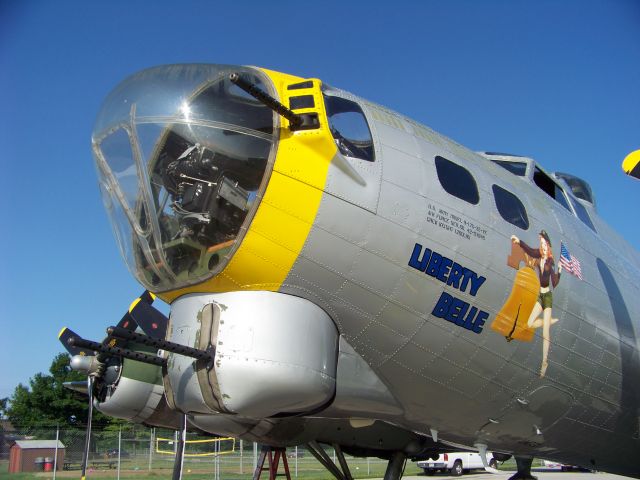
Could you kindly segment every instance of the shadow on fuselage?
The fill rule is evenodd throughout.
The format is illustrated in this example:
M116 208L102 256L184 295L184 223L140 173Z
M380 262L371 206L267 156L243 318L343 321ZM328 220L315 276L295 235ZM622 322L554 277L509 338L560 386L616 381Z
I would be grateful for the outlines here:
M640 384L638 380L640 376L640 360L636 350L633 346L637 345L637 341L630 315L621 292L615 279L609 268L602 259L598 258L597 265L610 301L616 327L620 340L621 376L621 412L616 422L615 431L619 434L637 439L640 432L640 421L638 416L640 412Z

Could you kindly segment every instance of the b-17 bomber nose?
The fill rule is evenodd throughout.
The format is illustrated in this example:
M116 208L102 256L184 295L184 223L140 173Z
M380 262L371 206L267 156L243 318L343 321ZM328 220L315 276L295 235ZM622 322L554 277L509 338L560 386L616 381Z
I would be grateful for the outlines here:
M260 69L214 65L170 65L145 70L126 79L107 98L98 117L93 136L93 150L105 206L109 214L119 246L130 270L146 288L157 292L179 289L203 282L221 272L237 248L265 190L275 153L277 115L268 107L230 80L233 74L240 75L255 88L268 94L274 89L269 79Z

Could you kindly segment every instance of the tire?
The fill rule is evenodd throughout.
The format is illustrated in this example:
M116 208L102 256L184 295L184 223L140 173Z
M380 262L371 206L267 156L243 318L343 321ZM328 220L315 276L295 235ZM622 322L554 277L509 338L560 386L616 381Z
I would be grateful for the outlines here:
M494 458L492 458L489 462L489 467L496 469L497 469L498 465L497 460Z
M461 476L464 471L461 460L456 460L453 465L451 469L451 474L454 476Z

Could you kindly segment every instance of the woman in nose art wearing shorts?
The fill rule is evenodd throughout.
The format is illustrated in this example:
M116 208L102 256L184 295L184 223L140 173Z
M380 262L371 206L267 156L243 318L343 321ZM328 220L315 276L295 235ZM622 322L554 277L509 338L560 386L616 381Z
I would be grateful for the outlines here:
M536 270L538 274L540 282L540 293L537 301L529 317L527 324L529 328L538 328L543 327L543 355L540 373L540 377L544 377L548 366L548 356L550 341L550 326L559 320L556 318L552 318L552 293L550 283L555 288L559 282L562 266L558 265L558 272L555 271L555 264L551 248L551 243L548 235L546 231L542 230L539 234L540 243L539 248L532 248L515 236L510 237L514 243L519 244L528 255L535 260Z

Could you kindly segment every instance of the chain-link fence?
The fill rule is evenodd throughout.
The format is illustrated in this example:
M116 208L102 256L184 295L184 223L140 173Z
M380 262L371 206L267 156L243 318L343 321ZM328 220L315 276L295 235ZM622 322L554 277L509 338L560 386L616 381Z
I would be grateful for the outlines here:
M90 443L87 477L122 479L147 476L157 479L171 478L177 444L177 437L174 431L127 424L102 428L93 428ZM185 480L244 478L252 478L260 456L260 445L231 438L217 438L189 433L185 449L183 476ZM34 473L39 478L74 478L80 476L81 465L86 433L83 428L44 427L35 429L17 429L11 432L5 432L0 451L0 476L8 476L9 450L15 440L59 440L64 446L64 452L60 453L57 467L50 472ZM305 447L289 447L286 452L287 461L292 478L315 479L326 479L333 478ZM382 478L386 467L386 461L378 458L352 458L347 456L347 462L354 478ZM325 453L338 464L335 452L328 446ZM407 473L420 471L410 461L407 466ZM262 478L268 478L268 470L262 473ZM279 473L285 472L280 461ZM51 452L52 460L57 457ZM269 467L266 461L264 467Z

